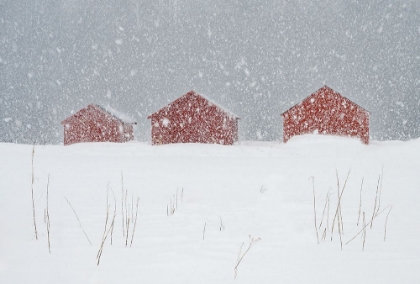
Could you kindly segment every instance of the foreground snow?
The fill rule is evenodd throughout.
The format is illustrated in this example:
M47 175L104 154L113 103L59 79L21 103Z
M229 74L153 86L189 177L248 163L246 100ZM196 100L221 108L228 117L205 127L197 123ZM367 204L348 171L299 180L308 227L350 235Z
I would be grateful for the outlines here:
M36 146L34 157L34 194L38 241L35 237L32 215L31 176L32 145L0 144L0 283L280 283L420 283L420 213L418 206L420 199L420 140L375 142L366 147L359 140L318 136L302 136L290 140L287 144L247 142L232 146L183 144L160 146L151 146L145 143L111 144L77 144L70 146ZM361 183L363 178L362 207L368 223L372 218L379 177L380 197L376 206L385 210L373 220L373 228L367 227L364 251L362 234L345 244L362 229L362 225L357 226ZM337 223L331 240L331 228L337 205L337 170L341 190L350 171L342 198L343 246L341 251ZM328 224L326 240L318 244L314 224L312 180L316 197L317 223L319 227L328 191L330 204L327 224L327 205L318 238ZM116 214L112 242L109 235L104 245L99 266L96 258L104 233L107 205L110 204L108 229L114 212L114 193L116 201ZM126 210L131 221L136 217L136 197L140 197L137 224L131 248L130 243L133 226L131 222L127 248L122 225ZM47 231L44 216L48 175L51 254L48 250ZM234 280L234 269L243 242L242 254L249 245L249 236L261 238L241 260ZM127 200L122 200L122 185L127 192ZM68 201L74 208L82 224L82 228ZM172 207L176 207L173 215L167 213ZM122 203L127 204L122 211Z

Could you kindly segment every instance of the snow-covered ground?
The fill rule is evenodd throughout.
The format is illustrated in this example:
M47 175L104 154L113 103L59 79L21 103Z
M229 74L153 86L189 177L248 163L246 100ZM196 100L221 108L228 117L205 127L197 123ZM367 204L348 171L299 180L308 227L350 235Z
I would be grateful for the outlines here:
M287 144L271 142L243 142L233 146L183 144L156 146L143 143L112 144L108 143L43 146L36 146L32 164L32 145L0 144L0 283L284 283L420 283L420 139L404 142L397 141L379 142L373 141L367 146L355 139L320 136L293 137ZM338 195L336 171L341 191L349 174L341 200L343 232L341 249L337 218L333 234L331 230L337 206ZM373 219L373 226L347 244L363 227L362 216L357 227L362 179L361 213L365 212L366 224L371 220L376 201L376 212L383 212ZM111 229L105 241L99 265L96 260L104 234L108 206L108 230L116 211L111 243ZM31 190L32 171L34 176L33 187L38 241L34 232ZM257 240L238 264L236 280L233 273L243 243L241 257L250 244L250 236ZM48 211L50 219L50 235L51 253L49 253L46 219L48 175ZM316 219L320 243L318 244L314 224L313 189L316 197ZM123 235L123 219L129 219L128 246ZM130 246L136 212L136 197L139 201L137 222L131 247ZM327 236L322 240L324 229Z

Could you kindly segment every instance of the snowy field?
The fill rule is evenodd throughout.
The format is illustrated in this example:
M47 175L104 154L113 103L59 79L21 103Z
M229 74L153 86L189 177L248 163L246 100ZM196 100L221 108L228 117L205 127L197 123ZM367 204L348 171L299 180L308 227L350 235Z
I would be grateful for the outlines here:
M183 144L156 146L143 143L112 144L108 143L43 146L36 146L32 157L32 145L0 144L0 283L288 283L420 283L420 139L405 142L395 141L381 142L373 141L367 146L355 139L314 136L293 137L287 144L272 142L243 142L233 146ZM35 236L31 194L33 189L38 241ZM338 196L342 189L341 210L337 210ZM105 235L99 266L97 256ZM316 229L315 231L314 192L316 201ZM244 256L251 242L250 236L254 238L252 246ZM363 212L367 226L363 231ZM375 214L371 227L369 223Z

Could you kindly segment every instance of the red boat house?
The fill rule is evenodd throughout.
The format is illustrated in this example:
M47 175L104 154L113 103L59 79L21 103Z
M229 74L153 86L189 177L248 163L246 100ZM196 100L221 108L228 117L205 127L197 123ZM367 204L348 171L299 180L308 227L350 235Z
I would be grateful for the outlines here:
M231 145L238 140L238 117L234 114L224 109L203 96L198 94L192 90L148 117L151 121L151 127L152 145L175 143L210 143L227 145Z
M313 133L353 137L357 137L365 144L369 144L369 112L332 89L325 85L298 104L281 114L283 118L283 141L286 142L293 136L297 135Z
M133 130L133 124L137 123L130 118L126 117L110 107L103 107L95 104L91 104L80 110L63 121L62 122L64 129L64 145L85 142L126 142L134 139Z

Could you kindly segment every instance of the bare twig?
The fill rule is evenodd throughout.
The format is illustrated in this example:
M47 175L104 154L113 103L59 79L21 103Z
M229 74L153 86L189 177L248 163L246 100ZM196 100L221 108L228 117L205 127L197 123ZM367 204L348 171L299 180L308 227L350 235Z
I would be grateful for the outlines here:
M64 198L67 202L73 211L79 223L80 228L81 228L86 238L91 245L92 245L92 244L85 231L82 226L81 222L75 210L69 201L65 196Z

